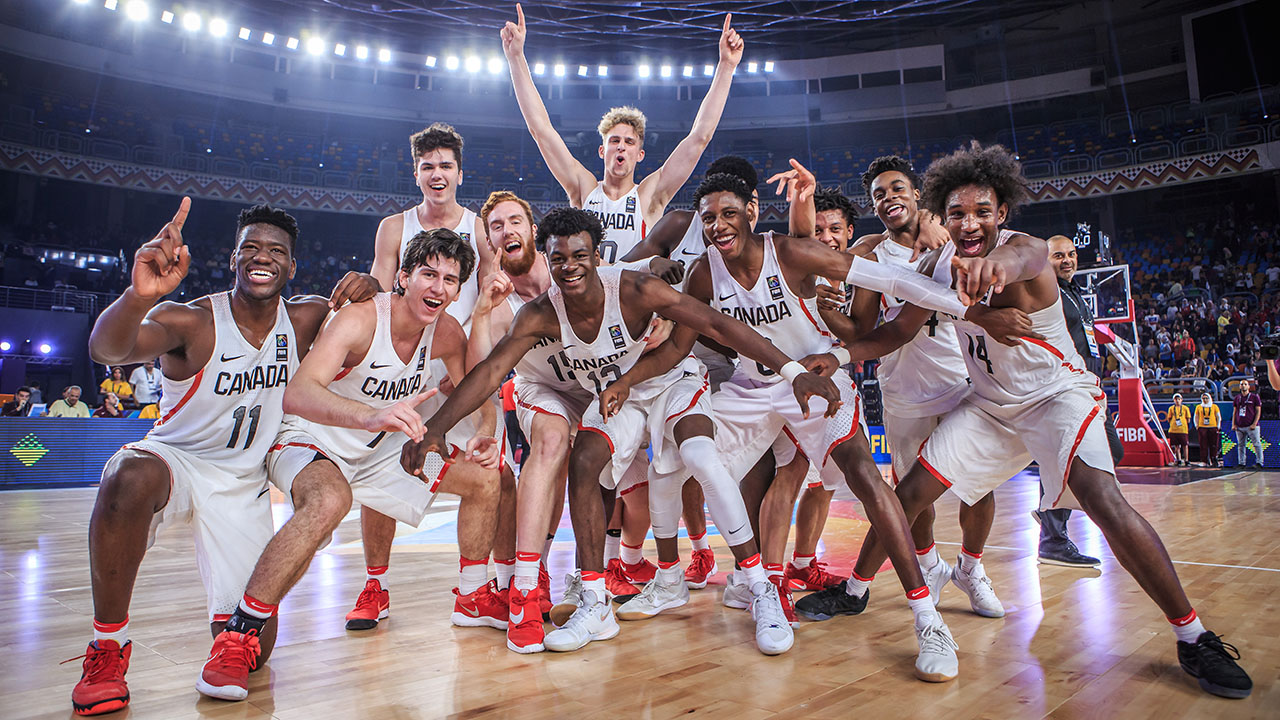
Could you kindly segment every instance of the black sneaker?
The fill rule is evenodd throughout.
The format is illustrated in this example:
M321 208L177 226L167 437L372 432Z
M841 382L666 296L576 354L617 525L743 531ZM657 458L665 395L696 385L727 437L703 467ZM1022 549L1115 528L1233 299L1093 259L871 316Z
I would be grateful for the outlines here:
M1100 559L1082 554L1072 541L1068 540L1064 543L1040 543L1038 557L1040 563L1067 567L1086 568L1096 568L1100 566Z
M866 608L869 598L869 589L860 597L849 595L845 589L846 582L808 595L796 601L795 606L796 613L812 620L821 621L828 620L838 615L858 615Z
M1240 659L1240 653L1234 646L1222 642L1221 637L1209 631L1205 631L1197 639L1195 643L1177 642L1177 649L1180 665L1190 675L1197 678L1202 689L1211 694L1228 698L1245 698L1251 694L1252 682L1248 674L1234 661Z

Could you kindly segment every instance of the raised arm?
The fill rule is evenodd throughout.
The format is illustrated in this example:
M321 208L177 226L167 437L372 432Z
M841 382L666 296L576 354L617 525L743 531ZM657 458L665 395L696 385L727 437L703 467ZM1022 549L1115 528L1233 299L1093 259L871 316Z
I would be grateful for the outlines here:
M403 231L403 215L393 215L383 219L380 223L375 236L375 254L370 273L377 281L383 291L393 291L396 273L399 267L401 238Z
M464 381L468 369L472 364L469 357L467 336L456 319L446 313L437 322L433 339L433 351L444 363L451 382L455 388ZM497 414L495 396L491 395L489 402L482 403L478 409L470 415L476 431L474 438L492 438L496 436ZM497 466L498 455L494 454L491 458L494 462L493 467Z
M566 193L572 206L581 207L586 197L596 185L596 178L586 167L576 160L552 124L534 83L524 52L526 33L525 20L522 7L517 3L517 22L506 22L501 34L504 54L507 58L516 98L528 128L538 147L544 161Z
M620 261L631 262L657 256L668 258L683 236L694 216L691 211L679 210L665 213L661 218L639 243L632 248Z
M715 131L727 100L734 71L742 58L744 43L731 25L731 14L726 14L719 42L719 62L710 87L701 104L688 136L680 142L662 166L640 183L640 197L648 201L647 214L660 214L674 195L688 179Z
M497 270L481 281L479 294L471 316L471 330L467 343L468 370L491 353L495 344L494 339L495 314L499 315L497 325L509 321L510 309L503 311L507 306L504 299L515 290L509 278L503 270Z
M816 231L816 208L813 195L817 187L815 175L793 158L789 161L792 169L775 174L767 180L768 184L778 184L774 195L781 195L785 192L790 205L788 233L793 237L812 237Z
M155 306L160 299L176 289L187 273L190 263L189 249L183 243L182 230L191 205L190 198L184 197L174 218L162 228L155 238L141 246L135 254L130 287L99 316L94 325L89 342L90 355L95 362L110 365L143 362L182 347L186 341L182 320L187 308L171 303Z

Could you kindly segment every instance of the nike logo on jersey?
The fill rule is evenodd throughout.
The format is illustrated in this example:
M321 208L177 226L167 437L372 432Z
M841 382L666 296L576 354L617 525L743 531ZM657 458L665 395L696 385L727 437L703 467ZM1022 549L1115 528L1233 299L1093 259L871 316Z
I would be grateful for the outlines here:
M371 362L369 368L375 370L386 368L391 366L391 364L384 364L380 365L375 362Z
M525 614L525 608L521 607L519 613L511 612L509 618L509 623L517 625L521 624L524 620Z
M232 356L228 358L224 352L221 356L221 362L228 362L239 359L244 357L244 354Z
M724 301L728 299L736 296L736 292L727 295L723 295L719 297L719 300L723 302Z
M256 497L259 498L268 493L270 489L269 485L268 487L263 489Z
M701 253L691 252L687 250L682 248L680 252L681 254L690 256L697 257L701 255Z

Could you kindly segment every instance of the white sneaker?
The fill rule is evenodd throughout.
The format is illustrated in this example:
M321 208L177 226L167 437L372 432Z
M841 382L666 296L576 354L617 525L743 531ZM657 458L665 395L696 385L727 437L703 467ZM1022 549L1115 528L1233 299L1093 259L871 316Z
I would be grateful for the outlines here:
M937 564L929 570L921 569L935 608L939 605L941 591L947 582L952 580L953 568L940 557Z
M722 598L722 603L727 607L738 609L746 609L750 607L753 599L752 591L747 586L739 572L732 572L727 575L726 586Z
M551 651L562 652L574 651L593 641L610 639L618 634L619 628L609 601L597 597L594 592L584 591L582 595L582 606L575 610L563 626L547 634L544 639L544 648Z
M997 618L1005 616L1005 611L1001 603L993 590L990 579L986 576L980 563L976 567L972 574L965 574L961 567L958 563L952 574L951 579L956 586L968 595L973 611L980 616L991 618Z
M794 632L784 613L776 586L771 581L754 584L750 590L753 597L750 606L751 613L756 625L756 643L759 650L765 655L776 655L786 652L794 645Z
M619 607L615 616L621 620L641 620L650 618L665 610L676 608L687 604L690 598L689 589L681 572L676 583L665 584L661 583L661 570L655 578L647 583L639 594Z
M580 571L576 570L574 572L565 576L565 589L561 602L553 606L549 614L551 622L557 627L563 626L569 618L581 605L581 597L583 590Z
M920 650L915 665L915 675L921 680L928 682L944 682L954 679L958 673L958 659L956 655L957 645L940 615L934 614L934 621L924 628L916 627L915 629Z

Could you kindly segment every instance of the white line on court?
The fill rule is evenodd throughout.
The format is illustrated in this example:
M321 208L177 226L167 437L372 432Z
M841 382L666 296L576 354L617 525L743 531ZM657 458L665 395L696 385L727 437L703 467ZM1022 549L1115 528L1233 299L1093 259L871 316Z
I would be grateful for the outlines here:
M1187 561L1173 560L1173 564L1177 564L1214 567L1233 569L1241 569L1274 572L1280 573L1280 568L1276 568L1210 563ZM1022 551L1027 548L1021 548L993 545L987 544L983 549L993 549L1013 551ZM942 544L959 546L962 543L940 541L936 541L937 544Z

